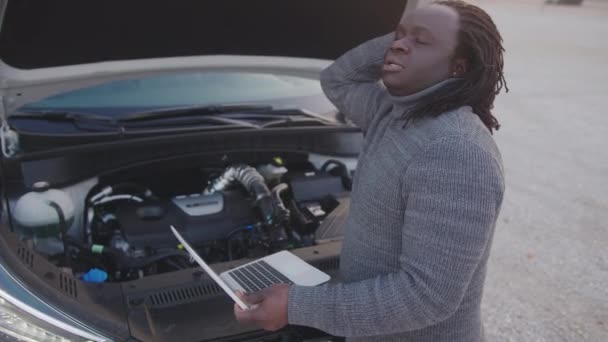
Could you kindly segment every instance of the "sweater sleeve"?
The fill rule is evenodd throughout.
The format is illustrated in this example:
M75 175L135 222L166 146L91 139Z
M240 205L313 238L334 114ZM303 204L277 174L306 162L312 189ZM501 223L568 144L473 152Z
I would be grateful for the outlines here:
M365 132L373 116L388 93L380 81L384 55L394 36L394 32L381 37L373 39L349 51L338 59L321 73L321 85L328 99L348 118Z
M323 330L334 335L352 337L382 335L417 330L449 318L458 308L474 273L488 247L501 205L504 191L503 175L498 163L491 155L475 144L458 137L449 137L435 143L416 156L403 176L402 195L406 206L402 231L402 244L399 271L354 283L327 284L317 287L294 286L289 290L288 317L290 324L309 326Z

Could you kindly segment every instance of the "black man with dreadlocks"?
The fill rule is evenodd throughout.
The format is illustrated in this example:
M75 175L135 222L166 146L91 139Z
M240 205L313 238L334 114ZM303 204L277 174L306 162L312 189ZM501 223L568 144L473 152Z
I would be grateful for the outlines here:
M354 181L349 215L346 222L341 260L339 281L316 287L277 285L254 294L240 295L251 304L258 304L254 310L244 311L235 306L235 315L242 323L253 323L267 330L276 330L289 323L317 328L337 336L346 336L347 341L460 341L475 342L484 340L480 306L491 243L504 192L504 178L500 154L491 134L500 127L491 110L496 96L506 84L503 74L503 54L502 39L491 18L481 9L461 1L437 1L404 16L394 33L367 42L345 54L323 72L321 79L324 91L330 100L366 134Z

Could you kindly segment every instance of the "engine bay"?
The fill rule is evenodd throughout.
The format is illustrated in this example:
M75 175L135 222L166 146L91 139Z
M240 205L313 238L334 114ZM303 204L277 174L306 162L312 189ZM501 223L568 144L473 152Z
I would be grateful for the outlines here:
M132 281L154 275L198 267L171 233L169 226L174 225L205 260L210 264L265 256L279 251L313 246L324 242L326 237L319 238L324 223L334 212L343 216L343 210L335 210L348 204L353 167L335 158L327 157L311 162L309 157L291 162L280 156L274 156L255 163L244 163L233 160L223 160L222 165L201 163L151 164L117 170L80 184L78 192L52 187L44 181L35 183L30 191L11 202L12 219L21 238L58 267L70 270L75 277L91 283Z

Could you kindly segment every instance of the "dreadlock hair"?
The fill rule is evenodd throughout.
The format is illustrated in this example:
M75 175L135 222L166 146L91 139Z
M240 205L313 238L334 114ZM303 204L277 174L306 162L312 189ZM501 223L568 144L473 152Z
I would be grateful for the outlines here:
M453 8L458 12L460 19L460 26L457 46L453 58L464 58L466 62L466 69L464 73L458 80L447 84L437 91L423 98L403 114L406 125L410 122L426 117L436 117L445 112L467 105L471 106L473 110L481 119L487 128L492 132L500 128L499 122L492 114L495 98L503 88L509 91L503 72L504 61L503 56L504 49L502 45L503 40L493 21L487 13L478 7L459 0L441 0L433 3Z

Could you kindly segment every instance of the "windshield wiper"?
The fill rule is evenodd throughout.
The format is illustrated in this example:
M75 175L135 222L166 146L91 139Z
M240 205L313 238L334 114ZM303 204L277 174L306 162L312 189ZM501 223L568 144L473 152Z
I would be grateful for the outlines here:
M106 131L111 130L122 131L130 129L135 129L158 128L158 122L150 122L145 119L128 120L90 113L75 112L67 111L22 111L21 113L11 117L11 119L30 119L47 121L52 122L66 122L71 123L78 128L82 130L93 131ZM203 125L205 129L225 129L260 128L260 126L243 120L211 116L207 116L194 118L175 116L177 117L170 116L170 122L163 122L163 126L170 126L174 127L198 125Z
M121 122L145 121L147 120L164 119L173 117L198 116L213 115L227 113L243 112L256 113L263 113L267 111L272 111L272 106L262 105L209 105L201 106L197 105L195 106L182 106L163 108L140 112L130 114L120 119Z
M23 111L12 117L17 118L38 119L50 121L96 121L114 123L117 121L114 118L102 115L95 114L91 113L73 112L69 111Z
M114 131L123 132L133 130L157 129L160 127L170 129L178 129L182 127L210 130L243 129L251 128L255 129L266 128L316 126L340 125L338 123L322 115L298 108L274 108L269 105L258 105L240 104L236 105L186 106L164 108L134 113L123 117L112 117L92 113L65 111L34 111L24 111L11 117L17 119L31 119L55 122L70 122L80 130L103 132Z
M37 120L41 120L51 122L64 122L71 123L80 130L101 132L114 131L118 131L120 127L114 118L106 116L90 113L86 113L63 111L23 111L18 114L11 116L10 119L16 120L20 119Z
M303 109L295 108L275 108L269 105L243 104L237 104L235 105L216 105L194 106L187 106L164 108L130 114L125 117L117 120L123 123L130 122L158 120L181 117L200 117L198 116L221 118L236 120L242 123L243 120L252 121L272 121L285 119L292 116L301 117L306 117L317 120L320 123L330 124L334 123L321 115Z
M286 117L287 118L277 119L273 120L260 125L261 128L267 128L290 127L299 127L322 126L326 126L333 125L338 126L339 124L325 120L321 120L316 118Z
M242 120L230 118L210 116L198 117L177 117L171 116L167 118L157 117L153 119L149 118L145 119L130 120L119 119L118 122L125 128L155 128L162 124L164 127L170 126L175 127L183 126L202 125L200 124L216 126L225 128L229 127L240 128L260 128L260 126L250 122ZM162 123L155 120L162 119Z

